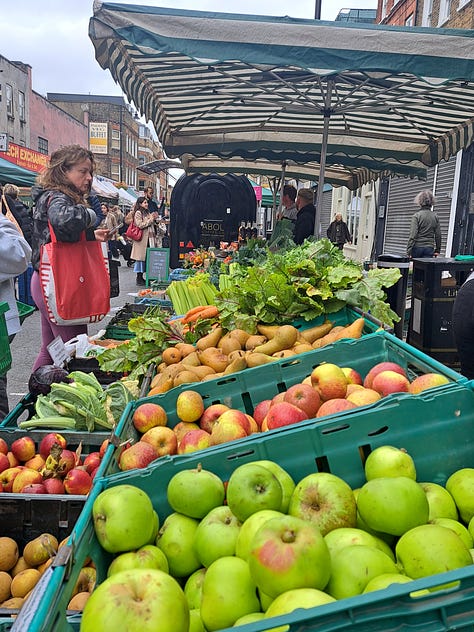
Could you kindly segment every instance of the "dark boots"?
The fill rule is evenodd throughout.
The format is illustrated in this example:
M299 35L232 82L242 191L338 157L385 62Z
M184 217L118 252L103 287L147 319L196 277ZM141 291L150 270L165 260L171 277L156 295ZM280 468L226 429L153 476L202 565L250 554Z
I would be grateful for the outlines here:
M145 286L146 282L144 278L143 277L143 273L137 273L136 282L137 285L141 286Z

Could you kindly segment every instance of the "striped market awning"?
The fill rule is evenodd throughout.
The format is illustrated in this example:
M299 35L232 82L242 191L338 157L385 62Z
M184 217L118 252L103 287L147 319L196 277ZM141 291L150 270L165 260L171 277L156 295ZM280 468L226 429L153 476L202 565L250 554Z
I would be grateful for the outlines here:
M309 163L316 179L332 182L354 188L381 175L394 174L424 178L428 167L448 158L473 141L474 91L474 30L410 28L365 24L345 24L306 19L204 12L96 2L88 31L100 66L109 72L140 112L153 122L166 155L171 158L190 154L196 157L238 158L249 161L291 162L302 165Z

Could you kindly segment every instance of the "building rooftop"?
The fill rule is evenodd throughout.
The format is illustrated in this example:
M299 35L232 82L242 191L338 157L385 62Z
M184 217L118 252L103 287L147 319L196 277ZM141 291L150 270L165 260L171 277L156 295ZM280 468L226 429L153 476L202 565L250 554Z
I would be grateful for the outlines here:
M118 96L93 95L56 93L47 93L47 99L51 101L73 102L78 103L106 103L116 105L125 105L124 97Z

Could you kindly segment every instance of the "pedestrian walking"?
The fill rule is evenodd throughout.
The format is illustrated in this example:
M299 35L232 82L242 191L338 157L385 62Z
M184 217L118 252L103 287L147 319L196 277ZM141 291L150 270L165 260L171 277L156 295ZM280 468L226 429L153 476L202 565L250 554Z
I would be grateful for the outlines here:
M342 214L337 213L327 229L327 236L330 241L338 248L342 250L345 243L350 243L352 239L350 232L347 225L342 218Z
M303 188L298 191L296 199L296 206L298 210L294 231L294 241L297 245L302 244L305 239L313 235L314 232L316 209L313 202L314 198L314 195L312 190L308 188Z
M131 257L134 261L134 270L136 274L136 284L143 287L146 283L143 274L146 270L146 257L147 247L156 247L156 242L155 223L158 218L157 211L151 213L148 209L148 199L144 196L140 196L137 200L133 208L133 223L142 230L142 235L140 241L133 241Z
M437 257L441 249L441 230L438 216L433 210L436 201L433 193L429 190L423 190L415 197L414 201L415 205L419 206L419 210L412 215L409 238L407 244L407 256L413 258L424 258Z

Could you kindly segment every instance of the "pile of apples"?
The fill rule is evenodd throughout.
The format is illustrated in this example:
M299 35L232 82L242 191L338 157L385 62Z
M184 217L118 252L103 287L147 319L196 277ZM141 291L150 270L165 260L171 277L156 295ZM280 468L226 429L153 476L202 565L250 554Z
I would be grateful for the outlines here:
M13 441L9 447L4 439L0 437L0 492L30 494L62 494L85 495L89 493L92 483L108 444L108 440L104 441L99 450L82 457L81 452L81 447L74 451L67 448L67 441L61 434L52 432L45 435L38 444L29 436L23 436Z
M56 537L49 533L42 533L37 537L27 542L23 548L21 555L18 544L13 538L6 536L0 536L0 608L20 610L38 582L42 574L51 564L59 549L67 542L68 537L59 543ZM73 591L68 607L69 610L82 610L86 600L93 590L96 582L96 569L88 564L82 569Z
M112 629L155 629L161 632L215 631L290 613L299 608L311 608L402 583L469 566L473 563L474 509L474 468L463 468L451 473L444 486L433 482L417 482L415 463L405 450L386 445L374 449L365 460L365 479L361 487L353 490L345 480L329 472L306 473L298 482L276 461L260 460L238 465L227 481L200 466L175 473L169 480L166 495L171 511L161 525L152 501L144 491L130 484L107 488L95 500L92 513L97 540L106 551L115 555L106 580L97 587L87 602L82 617L81 632L100 632ZM416 586L411 596L428 595L429 591ZM431 585L430 590L444 590L443 582Z
M450 383L447 377L437 373L423 374L410 381L404 368L395 362L384 361L373 366L364 378L354 369L329 363L323 363L314 368L310 375L288 389L258 403L251 415L221 403L215 403L206 407L199 392L189 389L180 392L176 400L176 412L179 422L172 428L168 426L168 415L164 408L157 403L147 402L139 405L133 413L132 422L141 437L135 444L125 446L118 458L119 469L124 470L146 467L151 462L164 455L185 454L249 436L253 434L293 425L307 420L320 418L371 404L391 394L405 392L415 395L427 389Z

